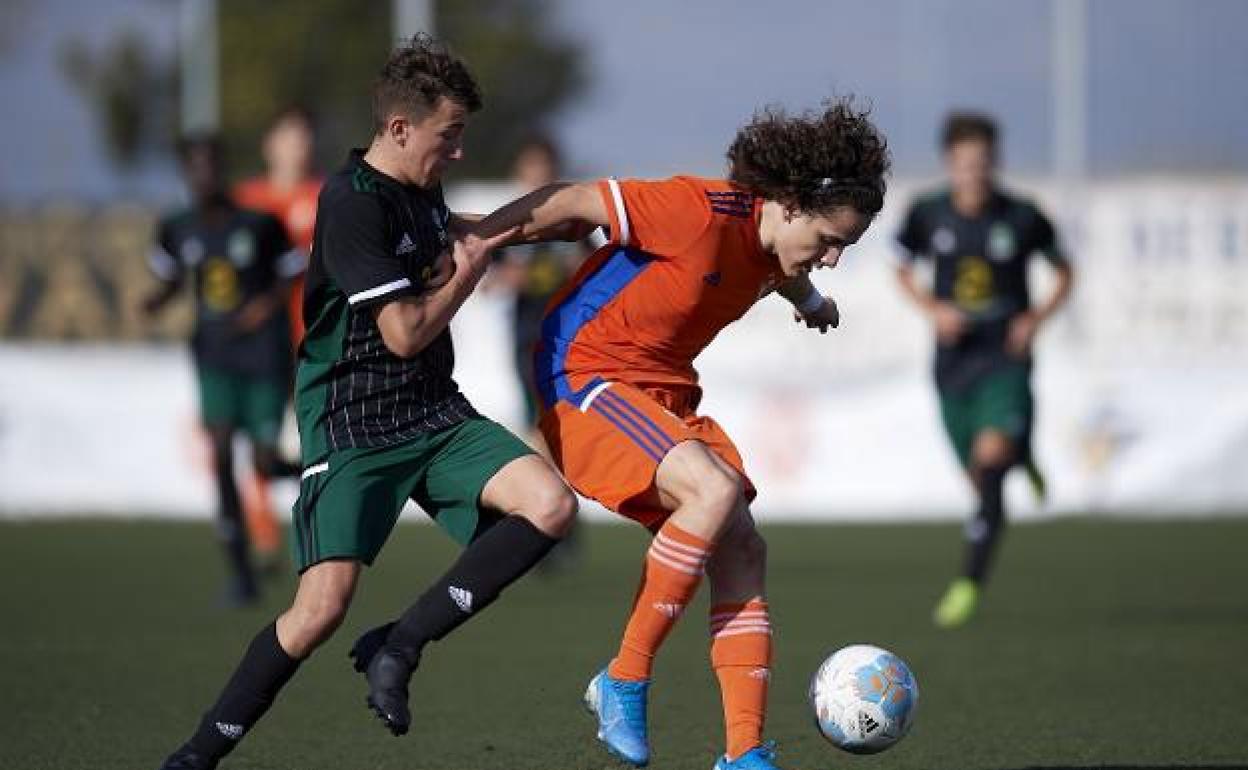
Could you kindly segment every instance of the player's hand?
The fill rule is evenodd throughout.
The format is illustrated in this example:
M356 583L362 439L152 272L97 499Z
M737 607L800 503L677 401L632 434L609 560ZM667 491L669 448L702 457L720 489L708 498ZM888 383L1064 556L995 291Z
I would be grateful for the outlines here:
M484 239L472 232L463 231L455 232L451 251L455 270L464 270L476 280L479 280L491 263L491 253L514 237L519 232L519 225Z
M436 259L433 265L426 268L420 276L424 291L434 291L446 285L454 275L457 269L456 263L450 250L441 253Z
M937 303L933 311L932 316L938 341L946 345L953 344L966 332L967 320L965 315L951 303L942 301Z
M807 313L803 313L799 310L794 309L794 322L799 323L805 323L807 328L818 329L825 335L829 328L838 328L840 319L839 310L834 300L824 294L822 303L817 310Z
M277 308L277 303L270 295L262 295L249 300L239 311L235 318L233 326L236 333L241 334L249 334L255 332L269 320Z
M1014 317L1010 322L1007 334L1006 349L1010 355L1021 358L1029 354L1040 324L1040 318L1031 312L1025 312Z

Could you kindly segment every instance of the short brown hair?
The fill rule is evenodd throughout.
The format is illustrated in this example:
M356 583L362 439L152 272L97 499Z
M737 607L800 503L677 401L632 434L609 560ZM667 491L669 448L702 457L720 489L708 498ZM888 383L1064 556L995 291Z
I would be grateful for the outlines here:
M963 141L984 141L995 154L999 130L993 117L983 113L970 111L953 111L947 116L941 134L941 149L947 151L954 145Z
M757 194L800 212L819 213L845 205L871 217L882 209L885 190L885 178L891 163L886 141L869 119L869 110L856 108L850 96L825 103L823 110L789 116L782 108L772 107L756 113L752 121L741 129L728 150L731 181Z
M372 106L375 133L380 134L384 131L388 118L396 111L413 118L422 117L435 109L440 99L444 97L459 104L471 113L481 109L483 103L478 85L464 62L442 44L423 32L414 36L392 52L375 81L372 94Z

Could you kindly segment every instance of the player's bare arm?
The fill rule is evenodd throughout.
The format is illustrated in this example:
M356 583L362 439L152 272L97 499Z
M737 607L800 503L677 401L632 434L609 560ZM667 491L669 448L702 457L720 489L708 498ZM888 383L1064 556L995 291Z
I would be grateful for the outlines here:
M291 283L291 279L279 279L270 290L266 291L247 301L240 310L234 324L236 331L245 334L257 331L276 311L285 306Z
M944 344L951 344L961 337L966 330L967 320L964 314L951 303L936 298L934 294L920 284L914 273L914 268L907 264L897 266L897 279L904 293L934 324L938 340Z
M1011 321L1007 339L1007 349L1012 355L1023 356L1029 352L1039 329L1068 299L1073 287L1074 275L1072 266L1067 261L1053 266L1056 280L1055 286L1047 299L1027 312L1020 314Z
M513 230L505 230L490 238L482 238L471 232L456 232L449 258L440 261L438 271L429 280L430 285L436 287L422 295L402 298L381 306L375 316L385 344L390 351L401 358L410 358L418 354L447 327L451 319L479 282L490 262L490 252L513 237Z
M477 232L484 237L513 228L519 228L509 242L513 243L552 240L581 240L597 227L610 226L609 215L596 183L592 182L575 183L559 182L538 189L500 208L476 225Z
M159 286L146 295L140 303L140 308L145 317L151 318L158 314L181 290L181 281L162 281Z

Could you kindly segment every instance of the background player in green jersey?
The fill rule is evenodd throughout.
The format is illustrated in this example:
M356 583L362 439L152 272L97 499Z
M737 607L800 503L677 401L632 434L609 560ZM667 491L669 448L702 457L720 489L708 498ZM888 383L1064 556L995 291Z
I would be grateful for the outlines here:
M263 478L295 474L296 469L279 458L277 443L291 381L292 365L285 300L290 280L302 272L303 255L292 248L281 222L269 215L240 208L226 193L221 146L215 137L205 135L186 138L180 148L184 176L193 200L190 208L162 219L148 265L162 284L146 298L142 308L149 316L159 311L191 279L196 318L191 344L200 394L202 422L211 440L219 502L220 533L232 571L225 601L235 605L255 601L257 591L234 471L233 438L240 429L250 437L256 473Z
M899 285L933 323L936 334L935 376L944 427L978 495L977 515L967 523L965 565L936 608L934 619L942 627L958 626L972 617L1005 521L1003 486L1007 471L1018 464L1026 468L1041 495L1044 485L1031 460L1030 442L1034 411L1030 381L1033 342L1038 329L1068 298L1074 275L1049 220L1032 202L1001 190L995 178L998 155L996 124L986 115L958 112L947 117L941 141L949 185L919 198L912 206L897 237L905 256L898 268ZM1027 279L1027 260L1038 252L1054 267L1057 284L1044 301L1033 305ZM930 289L918 284L912 262L925 257L934 262L934 284Z

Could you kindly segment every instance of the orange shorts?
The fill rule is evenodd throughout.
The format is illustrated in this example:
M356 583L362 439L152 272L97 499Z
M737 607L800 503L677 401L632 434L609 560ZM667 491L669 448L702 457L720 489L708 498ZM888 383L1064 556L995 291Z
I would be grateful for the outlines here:
M677 444L690 440L700 441L740 473L748 500L757 494L745 473L739 451L721 427L711 418L695 414L686 393L656 388L641 388L621 382L602 382L586 394L579 404L560 399L544 411L538 424L556 463L572 486L581 494L655 531L672 513L654 504L654 475L667 452Z

